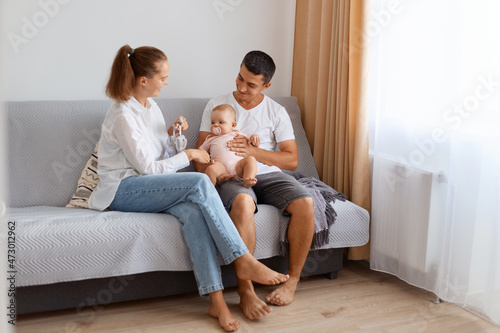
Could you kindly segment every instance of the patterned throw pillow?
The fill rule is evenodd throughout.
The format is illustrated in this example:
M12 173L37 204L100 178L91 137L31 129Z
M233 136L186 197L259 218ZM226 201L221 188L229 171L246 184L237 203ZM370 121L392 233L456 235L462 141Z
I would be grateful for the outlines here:
M99 181L99 177L97 173L97 167L98 157L97 153L98 149L98 143L97 143L91 156L84 168L78 181L77 188L75 193L66 207L71 208L89 208L88 203L90 196L97 185Z

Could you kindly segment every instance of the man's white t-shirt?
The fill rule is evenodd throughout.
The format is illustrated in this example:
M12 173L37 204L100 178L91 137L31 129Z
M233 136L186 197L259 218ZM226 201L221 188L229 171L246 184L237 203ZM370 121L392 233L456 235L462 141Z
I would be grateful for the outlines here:
M262 102L254 108L247 110L240 106L234 97L232 92L212 99L207 103L201 120L200 131L206 132L210 132L211 118L211 112L217 106L223 104L229 104L235 109L237 125L235 128L248 136L255 134L260 135L260 144L259 148L271 151L276 151L277 143L295 139L292 124L289 116L284 107L277 103L267 96L265 96ZM277 166L269 166L262 163L258 162L257 174L263 174L276 171L281 171Z

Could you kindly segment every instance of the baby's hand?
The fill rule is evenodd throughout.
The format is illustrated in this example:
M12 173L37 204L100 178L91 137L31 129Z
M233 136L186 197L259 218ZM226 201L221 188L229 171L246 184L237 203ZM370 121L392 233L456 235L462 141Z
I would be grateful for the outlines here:
M260 139L259 135L255 134L254 134L250 136L249 140L250 144L254 146L254 147L258 147L260 144Z

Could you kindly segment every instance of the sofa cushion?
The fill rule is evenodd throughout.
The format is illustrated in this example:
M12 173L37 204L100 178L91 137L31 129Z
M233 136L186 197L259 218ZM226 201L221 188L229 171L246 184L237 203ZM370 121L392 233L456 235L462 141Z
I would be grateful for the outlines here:
M91 156L87 162L84 168L78 181L76 190L72 197L70 201L66 206L68 208L89 208L88 203L90 196L97 185L99 181L99 177L97 173L97 169L98 155L97 157L98 147L99 143L97 143Z
M109 101L29 101L7 102L4 107L5 121L0 123L0 128L6 132L6 150L9 156L5 162L8 168L7 191L8 207L51 206L63 207L70 201L83 168L99 139L103 120L110 103Z
M19 249L16 259L16 267L18 272L17 287L141 273L153 271L182 271L193 270L187 247L184 242L180 223L177 218L169 214L151 213L134 213L111 211L101 212L89 209L77 209L58 207L7 208L6 219L16 222L16 243ZM335 223L330 229L329 242L320 249L339 248L364 245L368 240L368 212L348 201L335 201L334 208L338 215ZM255 247L254 256L258 259L265 259L281 254L278 239L280 214L276 207L261 204L255 216L257 243ZM304 273L308 272L309 268L304 266ZM318 261L328 259L317 257Z

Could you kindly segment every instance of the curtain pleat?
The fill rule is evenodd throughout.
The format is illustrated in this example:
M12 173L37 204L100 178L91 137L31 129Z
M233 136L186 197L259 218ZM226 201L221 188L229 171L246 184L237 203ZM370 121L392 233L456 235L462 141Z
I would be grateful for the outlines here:
M369 206L368 132L366 110L359 101L365 96L360 92L361 82L361 40L357 38L362 30L363 4L362 0L297 0L292 88L292 96L296 96L302 112L302 120L306 133L321 180L346 195L349 200L368 210ZM369 258L369 244L362 247L349 249L349 258L355 260ZM349 33L356 30L357 34Z

